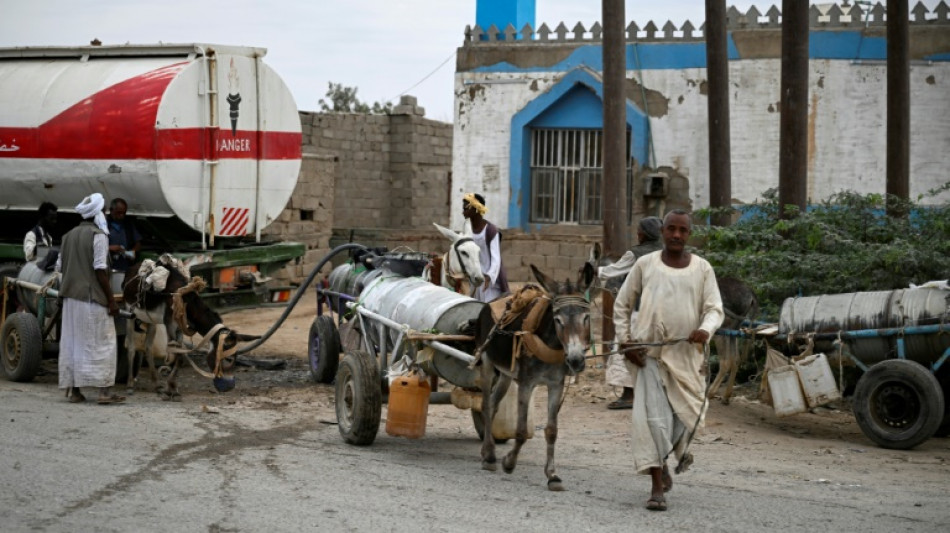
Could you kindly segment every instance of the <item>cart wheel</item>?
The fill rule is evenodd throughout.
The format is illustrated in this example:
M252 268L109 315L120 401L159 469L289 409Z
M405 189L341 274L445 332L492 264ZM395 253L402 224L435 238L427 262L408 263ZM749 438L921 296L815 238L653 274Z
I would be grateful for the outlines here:
M477 433L480 441L484 440L484 434L485 430L484 425L484 420L481 411L477 411L472 408L471 413L474 426ZM509 439L505 438L494 438L495 444L502 444L507 443Z
M336 376L335 399L338 428L345 442L356 445L369 445L374 441L380 425L382 400L380 381L380 374L375 358L363 351L352 351L344 356Z
M2 347L2 369L8 379L15 382L27 382L32 380L38 372L42 359L42 345L41 330L36 316L28 313L13 313L7 317L0 332L0 347Z
M865 435L881 447L893 449L910 449L930 438L943 420L944 398L940 385L934 375L921 365L909 360L891 359L874 365L859 379L854 398L854 410L857 422Z
M314 381L321 383L331 383L336 375L339 364L340 346L339 333L331 317L326 315L316 316L310 328L308 350L311 375Z

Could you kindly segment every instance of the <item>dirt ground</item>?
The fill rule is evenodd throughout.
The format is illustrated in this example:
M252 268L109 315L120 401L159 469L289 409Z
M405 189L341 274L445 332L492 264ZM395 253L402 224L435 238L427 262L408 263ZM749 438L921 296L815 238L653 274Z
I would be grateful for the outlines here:
M922 487L938 486L945 492L950 476L950 438L933 438L911 451L886 450L878 447L863 435L850 410L849 400L807 413L781 418L775 416L771 407L756 400L757 384L738 385L731 405L724 405L717 399L711 402L705 427L696 438L697 456L724 469L737 468L753 477L767 473L820 484L827 483L855 487L865 484L886 483L898 475ZM315 312L315 297L309 292L274 335L249 357L286 360L288 364L284 371L257 371L248 369L240 374L234 401L259 406L294 409L302 404L315 403L328 409L325 415L334 420L332 386L315 384L310 381L306 358L307 337ZM628 441L629 411L607 411L606 404L616 398L620 390L605 385L603 365L599 359L591 359L587 370L570 385L559 423L562 433L591 436L602 446L624 450ZM274 322L283 309L232 312L224 317L226 323L242 332L261 334ZM428 426L450 425L461 431L473 431L469 414L448 405L431 407ZM546 392L542 389L535 397L534 422L539 429L543 427Z
M257 494L256 487L267 486L262 495L289 489L305 494L322 489L329 468L341 476L352 470L380 483L363 489L373 494L366 520L394 512L378 503L399 500L400 476L425 475L424 487L448 501L462 479L484 490L508 490L514 499L506 509L516 514L523 499L537 497L537 505L554 515L542 481L545 390L535 395L535 438L524 446L519 468L513 476L487 475L479 467L479 446L470 413L448 405L430 405L425 437L419 442L390 436L384 432L386 412L374 445L361 448L345 446L335 427L333 386L312 382L307 361L307 335L315 314L315 297L309 292L272 337L246 357L284 364L277 370L240 366L235 390L219 395L207 380L185 367L180 380L182 403L164 403L153 393L146 374L141 374L135 395L108 418L118 440L134 428L151 427L146 447L157 447L151 454L193 460L174 484L163 484L161 489L172 502L178 486L191 487L202 479L188 477L206 462L218 469L231 463L216 459L229 445L252 455L258 447L281 458L268 456L264 466L269 472L285 464L282 476L257 478L238 494ZM705 531L815 530L820 528L853 531L936 531L950 523L946 495L950 480L950 439L934 438L909 451L887 450L877 447L860 432L846 401L835 407L778 419L769 407L754 399L755 386L741 386L729 406L713 400L705 424L692 446L697 461L686 475L676 477L672 501L682 510L666 522L654 515L635 515L639 521L651 520L657 531L690 524ZM568 500L591 516L580 519L592 530L628 530L629 513L641 511L650 484L647 478L633 474L629 446L630 412L605 409L617 393L604 384L602 363L592 358L587 369L571 385L558 422L557 464L568 488ZM48 360L44 367L48 371L30 384L0 382L0 395L6 394L19 424L33 412L69 412L56 388L56 360ZM224 323L242 333L263 334L283 312L282 307L224 314ZM80 420L93 425L107 414L101 407L75 410ZM45 478L33 472L19 484L32 488L40 502L47 485L32 480ZM312 479L297 480L293 473L313 463L324 469ZM154 471L154 460L141 468L158 481L172 472ZM225 475L223 479L241 478L250 462ZM126 488L122 480L99 480L105 486ZM455 530L480 530L476 512L470 526ZM241 509L224 506L222 516L232 516ZM33 515L44 511L26 507L24 523ZM212 438L216 445L189 451ZM25 456L15 458L21 464L34 464ZM394 466L401 468L393 479L388 477ZM135 457L150 454L135 447ZM296 516L282 512L268 518ZM289 434L297 435L286 443L280 440ZM181 502L193 501L187 490ZM501 456L511 444L498 448ZM269 480L281 486L260 485ZM335 483L353 483L342 477ZM41 431L43 424L26 432Z

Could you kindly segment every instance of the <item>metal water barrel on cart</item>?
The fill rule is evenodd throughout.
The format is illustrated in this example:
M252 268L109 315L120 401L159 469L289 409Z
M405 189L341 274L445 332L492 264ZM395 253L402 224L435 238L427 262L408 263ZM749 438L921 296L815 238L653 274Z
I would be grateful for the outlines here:
M328 277L328 291L325 299L318 297L320 301L329 303L331 310L342 315L346 313L343 299L355 301L366 286L381 276L420 276L428 261L428 254L420 252L385 253L378 255L374 252L369 252L334 268ZM322 313L315 317L310 329L308 348L308 357L312 378L319 383L331 383L335 377L338 367L339 356L342 350L341 333L337 328L332 316ZM347 324L347 336L357 333L350 331L352 324Z
M39 371L43 356L43 330L46 324L42 323L38 315L42 306L44 322L57 314L58 302L56 297L41 294L33 290L17 285L12 290L12 295L25 312L15 312L9 313L0 328L0 367L7 380L18 382L27 382L32 380ZM15 279L42 287L54 276L54 272L47 272L40 268L35 261L23 264ZM50 288L58 289L58 282Z
M10 312L16 308L11 306L0 330L0 368L7 379L19 382L30 382L39 372L42 359L57 357L59 349L59 335L58 314L60 310L58 295L41 294L37 288L48 286L56 293L61 285L58 279L54 283L49 282L56 274L41 267L41 261L34 261L23 264L14 280L28 284L14 283L11 289L11 295L22 308L22 312ZM123 383L129 370L128 358L124 354L127 319L115 317L115 325L117 340L117 361L116 380ZM121 295L125 273L113 271L110 279L113 292ZM137 354L132 371L136 373L141 354Z
M886 291L862 292L791 298L782 303L778 336L815 333L815 352L837 353L837 335L843 332L841 341L852 357L867 370L858 382L854 398L854 411L860 427L869 438L882 447L901 449L913 448L934 434L947 434L950 430L950 368L941 367L950 352L950 336L945 328L950 317L950 291L936 288L915 288Z
M360 349L348 350L341 363L336 377L335 398L338 426L341 434L347 443L366 446L374 441L380 423L382 398L382 379L391 363L415 352L410 340L404 337L405 327L419 332L459 335L468 330L484 308L484 303L435 285L416 277L388 276L384 274L367 285L359 295L361 311L350 321L359 324L362 342ZM442 378L459 387L473 388L478 386L478 371L469 367L469 363L437 350L427 349L417 354L415 361L428 373ZM467 355L475 350L474 341L456 342L443 343L449 348ZM369 312L383 318L387 323L363 313Z
M22 305L31 313L35 315L38 314L39 298L44 298L45 312L46 316L50 317L55 315L58 309L57 297L48 296L42 297L36 291L25 288L21 286L16 286L16 300ZM38 266L36 262L28 262L23 265L17 275L17 279L38 285L43 286L55 275L54 272L49 272L45 271ZM58 281L50 288L57 289L59 285Z
M419 278L390 278L382 277L368 286L361 295L362 304L367 309L417 331L434 332L453 335L462 334L479 315L485 304L468 296L450 291ZM468 364L441 352L435 351L426 363L430 372L459 387L474 388L478 386L477 379L478 373L469 368ZM399 333L391 328L381 329L372 328L364 332L377 347L381 345L380 330L387 334L386 345L392 347ZM463 350L470 353L475 347L466 345Z

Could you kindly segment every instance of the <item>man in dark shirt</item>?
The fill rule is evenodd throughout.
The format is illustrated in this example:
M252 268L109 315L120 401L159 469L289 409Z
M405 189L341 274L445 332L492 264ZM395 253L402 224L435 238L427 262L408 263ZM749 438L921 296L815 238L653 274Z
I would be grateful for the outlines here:
M108 219L109 237L109 251L112 261L112 270L126 272L135 262L140 246L141 236L130 219L126 217L127 203L123 198L114 198L111 203Z
M50 202L43 202L38 209L38 222L36 226L27 232L24 238L23 248L26 261L32 261L38 257L38 248L45 249L43 253L53 246L53 241L51 231L56 224L58 207Z

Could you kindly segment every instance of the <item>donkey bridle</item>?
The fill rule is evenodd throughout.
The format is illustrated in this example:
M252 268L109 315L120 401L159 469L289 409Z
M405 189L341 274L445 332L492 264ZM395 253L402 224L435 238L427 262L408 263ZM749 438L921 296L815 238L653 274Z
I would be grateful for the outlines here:
M466 269L465 264L462 260L459 250L459 246L467 242L475 242L471 237L465 237L460 239L453 243L452 248L455 253L463 274L466 279L470 279L470 276Z

